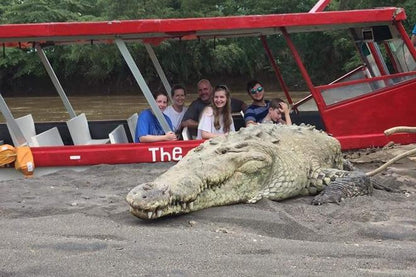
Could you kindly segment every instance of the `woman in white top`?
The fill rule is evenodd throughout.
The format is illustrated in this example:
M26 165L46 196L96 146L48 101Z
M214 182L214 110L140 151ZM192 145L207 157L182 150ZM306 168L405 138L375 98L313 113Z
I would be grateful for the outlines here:
M225 86L221 85L215 87L214 94L211 100L211 105L205 108L203 111L199 122L198 129L197 139L207 139L226 134L231 131L235 131L235 129L231 113L231 97L229 89Z
M171 120L173 125L173 132L177 132L176 131L181 129L181 122L184 115L188 108L184 105L185 103L186 94L185 89L182 85L174 85L171 90L172 99L173 104L169 106L165 109L164 114L168 116Z

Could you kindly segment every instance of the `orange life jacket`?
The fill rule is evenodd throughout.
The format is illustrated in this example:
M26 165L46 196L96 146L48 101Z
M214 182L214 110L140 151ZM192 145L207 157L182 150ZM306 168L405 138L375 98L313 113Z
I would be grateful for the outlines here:
M4 145L0 145L0 167L2 167L8 164L9 164L13 163L16 159L16 148L8 144L2 144Z
M31 150L29 146L19 146L17 147L16 148L16 155L15 166L16 170L19 170L23 173L25 177L32 177L35 167L33 156Z

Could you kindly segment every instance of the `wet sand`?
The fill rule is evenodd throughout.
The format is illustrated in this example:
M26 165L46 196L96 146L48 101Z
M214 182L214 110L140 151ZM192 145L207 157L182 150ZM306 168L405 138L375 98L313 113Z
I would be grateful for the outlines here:
M0 181L0 276L243 276L307 275L312 276L414 276L416 268L416 164L415 157L398 162L377 178L390 188L402 190L398 193L375 190L373 195L348 199L340 204L317 206L310 205L312 197L302 197L279 202L263 200L255 204L243 204L212 208L189 214L152 221L144 221L133 216L129 212L125 197L129 190L139 183L152 180L170 167L172 163L91 166L82 172L64 169L54 173L29 179ZM365 150L347 153L356 166L366 171L373 169L391 157L416 145L389 148L385 150Z

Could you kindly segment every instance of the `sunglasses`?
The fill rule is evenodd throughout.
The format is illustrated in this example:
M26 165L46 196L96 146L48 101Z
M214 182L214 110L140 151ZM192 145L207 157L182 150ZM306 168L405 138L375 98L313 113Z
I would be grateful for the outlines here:
M254 89L254 88L250 90L250 93L254 95L255 94L259 93L263 91L263 87L259 86L261 87L259 87L256 89Z

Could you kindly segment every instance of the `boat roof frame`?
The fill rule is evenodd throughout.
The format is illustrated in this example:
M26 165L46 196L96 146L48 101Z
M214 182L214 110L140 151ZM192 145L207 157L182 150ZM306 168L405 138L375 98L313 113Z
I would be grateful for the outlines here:
M66 22L7 24L0 25L0 42L5 47L34 47L41 59L71 118L76 115L42 48L51 45L72 44L115 43L122 55L164 131L169 132L170 128L162 113L158 107L140 71L128 50L125 43L131 41L139 41L144 43L147 51L166 90L170 97L170 85L156 57L150 44L157 45L167 39L173 39L184 40L250 36L262 37L263 43L266 35L282 34L290 47L291 43L289 34L301 32L311 32L383 25L396 23L406 19L405 9L393 7L360 10L338 11L322 11L328 3L328 0L320 0L309 13L302 13L217 17L195 18L122 20L93 22ZM309 86L313 92L313 86L306 71L302 69L302 61L297 61L306 80L310 82ZM295 58L299 58L296 49L292 49ZM14 121L13 116L7 116L6 120Z
M264 36L276 34L281 34L281 29L285 28L288 33L309 32L333 30L351 28L359 26L370 26L390 24L394 21L402 21L406 19L405 9L394 7L341 11L323 11L302 13L256 15L230 16L198 18L150 19L85 22L57 22L41 23L7 24L0 25L0 42L5 46L16 47L25 43L40 43L45 45L56 44L95 43L111 43L113 39L132 40L141 40L155 44L167 39L179 39L183 40L249 36Z

